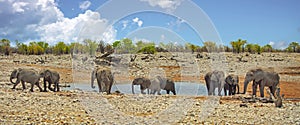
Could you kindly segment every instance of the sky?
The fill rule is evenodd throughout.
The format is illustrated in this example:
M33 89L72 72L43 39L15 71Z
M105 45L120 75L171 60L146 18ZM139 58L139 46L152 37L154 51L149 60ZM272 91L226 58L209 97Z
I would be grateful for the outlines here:
M45 41L52 44L62 41L69 43L85 39L102 40L109 43L125 38L130 38L135 42L140 40L148 42L172 42L176 44L189 42L198 45L203 45L202 43L206 41L213 41L220 44L230 46L230 42L239 39L243 39L250 43L264 45L269 44L276 48L282 49L287 47L290 42L300 42L300 1L298 0L230 0L129 0L33 0L0 0L0 39L5 38L11 41L17 41L27 43L33 41Z

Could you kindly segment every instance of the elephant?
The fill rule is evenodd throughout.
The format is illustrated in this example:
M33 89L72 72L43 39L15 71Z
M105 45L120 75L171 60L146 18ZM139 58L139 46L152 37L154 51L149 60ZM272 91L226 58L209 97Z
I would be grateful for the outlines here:
M209 72L206 74L204 78L205 80L208 93L208 95L215 95L215 88L218 88L218 95L221 96L221 92L225 84L225 76L223 71L219 71L215 70L216 71Z
M151 82L151 83L149 87L150 91L151 90L150 94L153 94L158 93L156 94L161 95L160 91L161 93L161 86L162 80L160 76L157 76L150 80Z
M147 93L149 94L149 87L151 83L150 79L142 77L143 78L135 78L132 83L132 93L135 94L134 91L134 85L140 85L140 89L142 94L145 94L144 90L147 89Z
M161 89L166 90L167 94L171 93L170 92L170 91L174 94L172 95L176 95L175 86L174 81L170 79L164 78L159 77L161 82L160 87L161 85Z
M229 91L228 94L229 95L239 94L240 93L239 90L239 77L236 75L229 75L225 78L224 93L226 97L227 93L227 89ZM237 91L236 93L236 89L237 87Z
M55 91L59 91L60 90L59 88L59 84L60 76L58 72L47 69L43 71L44 73L44 78L43 76L44 80L43 79L44 83L44 89L45 93L47 91L46 89L47 87L46 82L48 82L48 89L55 92ZM51 84L54 84L54 89L51 88Z
M94 70L93 69L91 76L91 87L94 88L95 88L94 83L94 81L97 77L98 89L99 87L99 92L103 92L103 88L104 90L107 94L111 94L111 89L112 85L114 82L113 74L112 74L111 70L107 69L103 69L99 68ZM103 85L105 86L102 86Z
M256 96L256 94L257 86L259 85L260 92L260 96L263 97L264 97L264 87L266 86L270 88L272 94L274 95L276 89L278 84L279 84L280 77L279 77L278 73L274 72L271 72L265 71L261 69L255 69L248 71L246 74L244 84L244 92L241 94L245 94L247 89L248 83L251 81L253 81L252 90L253 94L251 95Z
M25 84L25 82L30 83L31 83L31 87L30 91L33 92L33 88L35 84L39 89L41 91L43 91L39 84L39 82L40 78L44 76L43 72L39 74L38 72L33 69L27 69L20 68L13 70L13 72L11 74L10 78L10 82L14 84L13 88L11 89L15 89L17 85L18 85L21 81L22 85L24 91L26 89ZM17 78L16 82L15 83L11 80L15 78L16 78Z

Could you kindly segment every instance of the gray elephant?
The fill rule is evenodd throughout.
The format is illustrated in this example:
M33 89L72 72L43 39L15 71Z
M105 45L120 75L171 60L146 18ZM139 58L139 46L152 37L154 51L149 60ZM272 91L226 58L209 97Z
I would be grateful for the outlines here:
M111 70L107 69L98 69L100 68L97 69L92 71L91 78L91 87L94 88L95 88L94 83L94 81L97 77L98 89L99 87L99 92L103 92L103 91L107 93L107 94L111 94L111 89L112 85L114 82L113 74L112 74Z
M268 72L261 69L253 69L255 70L251 70L246 73L244 84L244 90L243 94L245 94L247 89L248 83L251 81L253 81L252 90L253 94L252 95L256 96L257 85L258 86L259 84L260 93L261 97L264 97L264 87L266 86L270 88L272 94L274 95L276 89L278 84L279 84L280 77L279 77L278 73L272 72Z
M167 94L171 93L170 92L170 91L174 94L172 95L176 95L175 86L174 81L170 79L166 78L163 78L159 76L160 81L161 83L160 82L161 89L166 90Z
M239 94L240 93L239 90L239 77L236 75L228 75L225 79L224 92L225 96L227 95L227 91L229 91L228 94L229 95ZM236 90L237 87L237 92Z
M151 83L150 79L142 77L143 78L135 78L132 83L132 93L135 94L134 91L134 85L140 85L140 89L142 94L145 94L144 90L147 89L147 94L149 94L149 88Z
M218 95L221 96L221 92L224 86L225 82L225 76L223 71L211 71L213 72L208 72L205 76L204 78L205 80L208 93L208 95L215 95L215 92L214 92L217 87L218 89Z
M46 89L47 87L46 82L48 82L48 89L52 91L57 91L61 90L59 88L59 82L60 76L58 72L47 69L48 70L44 70L43 72L44 74L44 89L45 93L47 91ZM54 89L51 88L51 84L54 84Z
M27 69L19 68L14 70L13 71L11 74L10 79L11 83L15 84L14 85L12 89L15 89L17 85L18 85L21 81L22 85L24 91L26 89L25 84L25 82L30 83L31 83L31 87L30 91L33 92L33 88L35 84L40 90L41 91L43 91L39 84L39 82L40 78L44 76L44 74L42 73L39 74L38 72L33 69ZM17 78L16 82L15 83L11 80L15 78L16 78Z
M157 76L150 80L151 82L151 83L149 87L150 91L151 89L150 94L153 94L158 93L156 94L161 95L160 91L161 93L161 84L162 80L160 76Z

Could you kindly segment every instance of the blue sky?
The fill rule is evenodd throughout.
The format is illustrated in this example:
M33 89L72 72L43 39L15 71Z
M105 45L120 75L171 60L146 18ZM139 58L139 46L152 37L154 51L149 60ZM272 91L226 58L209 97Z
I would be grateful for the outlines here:
M24 0L7 1L0 0L0 34L0 38L7 38L12 41L17 40L21 42L40 41L46 41L53 45L59 41L71 42L78 41L85 38L89 38L98 40L103 39L108 42L128 37L136 40L180 43L185 41L200 45L205 41L217 41L227 45L232 41L240 38L247 40L248 43L256 43L262 45L270 44L275 48L284 48L291 42L300 41L300 0L289 0L285 1L279 0L206 0L127 0L125 4L124 1L113 0L109 2L105 0ZM113 16L123 12L131 12L133 7L144 7L143 12L140 8L138 12L127 13L120 18L113 18ZM160 11L148 11L153 8ZM109 7L111 3L115 8ZM191 7L198 11L192 11ZM194 25L199 23L199 27ZM203 26L207 24L213 26Z

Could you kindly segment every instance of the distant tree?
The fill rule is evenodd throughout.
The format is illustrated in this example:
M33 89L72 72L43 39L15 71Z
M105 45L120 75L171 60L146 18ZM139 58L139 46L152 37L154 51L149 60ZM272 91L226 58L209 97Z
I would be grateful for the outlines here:
M197 47L196 45L190 43L186 43L185 47L186 45L185 49L186 48L192 51L192 54L196 51Z
M101 40L98 45L98 47L96 51L99 52L104 53L106 44L105 45L104 41Z
M154 45L150 45L152 46L146 46L139 50L138 53L151 54L152 54L156 53L156 49Z
M264 46L263 45L262 50L264 52L272 52L273 49L271 45L268 44Z
M259 55L262 51L260 45L256 44L254 44L253 46L255 53L256 51Z
M53 48L53 53L56 55L69 54L70 53L70 49L68 45L67 45L63 42L58 42Z
M204 46L208 53L209 52L217 52L217 46L215 42L210 41L206 41L205 43L204 41Z
M29 54L28 51L28 46L26 44L22 43L18 44L17 45L17 53L22 54Z
M135 49L134 45L133 44L131 39L127 38L123 39L121 41L122 49L124 50L121 50L125 53L133 53Z
M83 41L85 46L85 51L89 53L89 55L94 56L96 52L98 45L96 42L89 39L86 39Z
M114 48L115 53L118 53L118 49L120 49L121 45L121 41L116 41L112 44L113 50Z
M4 53L5 55L9 55L11 50L10 45L10 41L7 39L2 39L0 43L0 53Z
M238 39L237 41L233 41L230 43L232 46L234 54L235 53L240 53L241 51L244 52L244 45L248 42L246 40Z
M245 47L245 51L251 53L255 53L254 46L253 44L247 44Z
M27 50L28 54L33 55L39 55L44 54L44 50L37 42L33 41L34 42L30 42L28 47Z
M232 49L230 47L226 46L224 46L225 53L226 52L232 52Z
M298 42L293 42L289 44L289 46L292 50L292 52L296 52L296 48L300 45L299 44Z
M82 43L76 42L72 42L74 43L71 43L69 47L70 49L70 53L76 54L80 53L84 53L85 49L84 45L80 44Z

